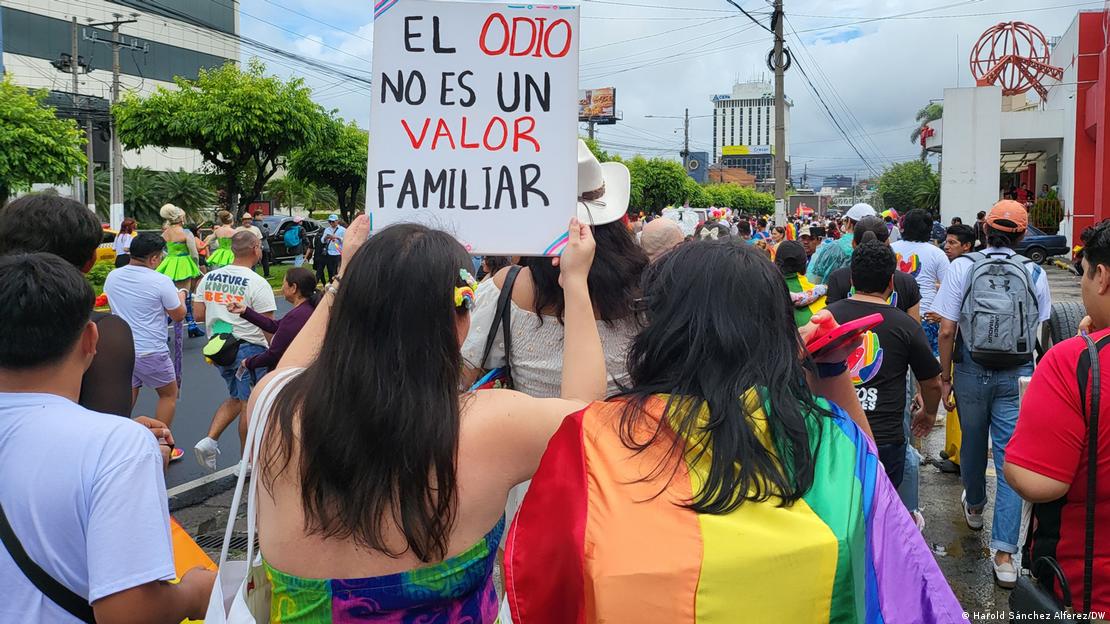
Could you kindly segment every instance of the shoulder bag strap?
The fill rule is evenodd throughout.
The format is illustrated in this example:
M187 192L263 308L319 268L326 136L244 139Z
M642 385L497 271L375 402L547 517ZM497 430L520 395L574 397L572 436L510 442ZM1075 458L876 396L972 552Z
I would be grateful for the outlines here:
M494 317L489 330L482 357L479 363L479 368L485 370L490 353L498 331L504 320L506 337L508 334L508 314L511 309L511 295L514 283L522 267L515 265L510 267L500 291ZM508 358L509 349L508 338L506 338L506 362Z
M1088 444L1087 481L1085 523L1083 613L1089 613L1091 607L1093 576L1093 562L1095 531L1095 511L1100 404L1100 362L1099 351L1108 342L1104 339L1097 344L1088 336L1084 335L1087 346L1086 359L1080 358L1080 385L1082 404L1088 427ZM1090 375L1090 412L1087 408L1088 371Z
M29 557L12 528L1 506L0 507L0 539L18 567L37 589L53 602L78 620L91 624L95 624L94 612L87 600L63 585L52 577Z

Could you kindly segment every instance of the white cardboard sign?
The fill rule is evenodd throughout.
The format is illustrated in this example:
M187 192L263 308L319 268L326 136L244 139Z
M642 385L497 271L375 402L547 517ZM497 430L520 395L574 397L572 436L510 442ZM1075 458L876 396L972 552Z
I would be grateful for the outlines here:
M375 11L373 58L374 77L367 187L367 208L374 231L399 222L417 222L452 233L471 253L498 255L557 255L565 241L566 225L576 209L579 9L576 5L512 4L430 0L378 0Z

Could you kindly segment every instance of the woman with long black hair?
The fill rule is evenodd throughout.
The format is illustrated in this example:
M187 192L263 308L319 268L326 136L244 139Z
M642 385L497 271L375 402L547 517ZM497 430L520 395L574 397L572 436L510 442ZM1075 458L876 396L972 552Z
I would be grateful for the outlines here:
M956 622L963 613L931 554L878 463L873 443L842 409L822 396L859 410L844 359L855 344L814 364L801 357L804 342L793 320L791 299L779 271L757 250L728 240L684 244L648 268L642 281L646 328L634 339L628 358L630 388L607 402L597 402L568 418L552 439L507 539L505 580L513 621L530 623L609 622L716 624L727 622L850 622L879 621Z
M491 623L497 618L497 598L492 579L493 563L505 524L503 515L508 489L532 475L547 442L565 416L604 395L604 364L587 283L594 245L589 227L571 221L568 247L559 261L565 303L562 399L535 399L511 390L460 391L461 344L467 333L477 285L470 273L471 260L463 246L446 233L410 223L388 227L363 244L369 229L367 217L359 216L346 234L339 286L330 286L280 364L255 390L251 411L261 393L279 391L253 472L259 480L259 547L273 585L272 618L287 622L346 621L418 621Z

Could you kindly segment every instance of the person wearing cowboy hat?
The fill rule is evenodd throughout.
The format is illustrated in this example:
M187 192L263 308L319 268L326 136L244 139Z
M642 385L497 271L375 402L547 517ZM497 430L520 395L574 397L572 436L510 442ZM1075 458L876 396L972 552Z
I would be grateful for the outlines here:
M471 312L471 327L462 348L466 369L464 384L481 372L511 363L514 389L536 398L560 397L562 375L564 298L559 283L559 270L548 257L523 257L518 265L504 268L482 284L475 307ZM588 283L606 362L609 394L629 383L625 360L631 341L640 329L635 310L641 275L648 264L647 256L622 220L628 209L630 193L630 173L623 163L600 163L583 141L578 142L578 219L592 226L597 248ZM482 361L502 288L510 288L513 305L507 322L511 339L508 354L501 330L496 331L487 357ZM507 512L509 522L523 498L526 486L515 488L510 494Z

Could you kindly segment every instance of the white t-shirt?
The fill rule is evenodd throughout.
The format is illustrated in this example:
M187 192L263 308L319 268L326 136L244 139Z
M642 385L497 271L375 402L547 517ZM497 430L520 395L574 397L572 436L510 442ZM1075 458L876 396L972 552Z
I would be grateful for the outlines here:
M965 255L952 261L945 277L934 301L933 310L945 319L958 322L962 305L967 276L974 263ZM1029 262L1024 264L1033 279L1034 292L1038 301L1039 322L1050 321L1052 303L1047 274L1039 265ZM1011 248L986 248L982 253L1003 253L1009 256L1017 254Z
M950 262L946 254L937 246L927 242L915 242L904 240L900 240L890 244L898 257L898 269L913 276L918 283L921 295L921 310L923 314L933 311L932 306L940 284L944 281Z
M0 476L0 504L29 557L51 577L90 602L149 582L175 579L175 573L165 484L158 445L148 429L126 418L89 411L64 398L50 394L0 393ZM0 622L70 623L78 621L35 588L4 549L0 547L0 586L5 594L0 602Z
M113 249L117 255L121 255L129 253L129 247L134 237L132 234L120 233L113 239Z
M268 344L262 330L238 316L227 311L226 304L231 301L238 301L260 313L272 312L276 310L276 302L272 288L265 279L250 269L234 265L229 265L206 274L197 287L194 297L205 303L206 325L209 337L213 334L213 326L216 321L224 321L232 326L232 333L236 338L265 348Z
M168 352L166 312L181 307L178 291L172 280L166 276L146 267L129 265L110 271L104 285L104 292L108 297L113 313L125 320L131 328L134 337L135 353L139 355Z

